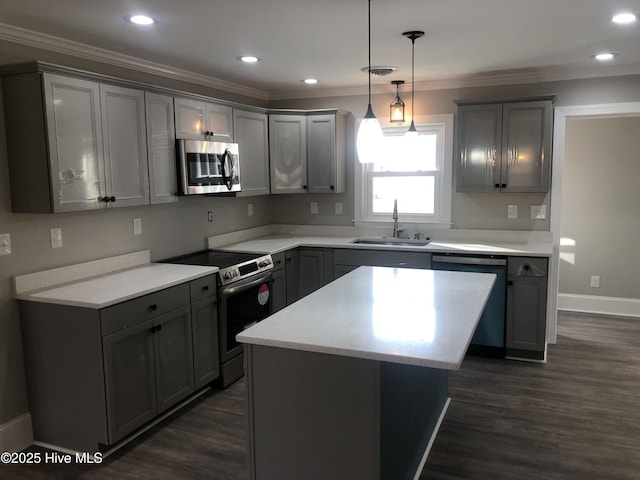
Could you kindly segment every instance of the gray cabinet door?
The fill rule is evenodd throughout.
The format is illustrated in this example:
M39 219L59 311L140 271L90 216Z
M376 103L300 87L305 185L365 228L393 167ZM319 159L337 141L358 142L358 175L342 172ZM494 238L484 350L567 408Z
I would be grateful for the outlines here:
M269 132L271 183L271 194L294 193L303 193L307 191L307 142L306 115L269 115Z
M157 412L157 405L154 350L151 319L103 338L104 369L106 390L108 430L110 444L114 443L155 417Z
M169 203L178 201L177 192L175 138L175 131L173 97L146 92L145 97L146 119L146 133L149 170L150 200L151 204Z
M190 308L186 306L157 317L153 321L153 326L155 330L153 337L155 353L156 383L158 414L171 407L194 391L193 354Z
M108 197L114 197L115 201L106 202L111 207L123 207L149 204L149 186L147 154L144 91L107 85L100 85L106 186Z
M336 189L336 119L335 115L310 115L307 119L307 158L308 178L309 182L308 189L309 193L333 193Z
M324 251L321 249L310 249L304 248L299 250L299 258L300 296L303 297L322 287L325 283L325 272Z
M100 114L100 95L99 84L94 82L45 73L43 77L45 97L51 176L51 196L54 213L102 208L106 205L100 200L106 193L103 151L102 118Z
M286 269L282 268L277 270L272 271L272 287L271 291L272 295L272 308L274 313L282 309L287 306L287 288Z
M550 172L552 124L552 105L550 101L539 101L537 102L527 102L509 103L503 105L502 158L502 172L501 177L502 191L509 192L547 192L549 188Z
M233 142L233 125L232 108L230 107L187 98L174 98L175 114L175 128L177 138L184 139L203 139L206 133L213 133L213 136L208 136L207 139L226 142Z
M245 111L233 109L235 142L239 144L239 153L241 160L241 185L242 189L238 196L268 195L270 191L269 176L268 116L262 113Z
M292 250L285 253L286 275L286 297L287 305L292 304L300 298L300 283L299 260L299 250Z
M509 349L514 350L538 352L537 356L533 355L532 358L543 358L545 349L547 291L547 260L540 258L509 258L508 263L507 292L507 310L506 343L509 355L514 355Z
M194 367L195 389L199 389L201 387L208 384L220 376L219 360L219 349L217 303L216 297L212 296L191 304L191 313L193 336L193 351Z
M502 120L502 106L498 104L489 104L485 105L478 105L462 106L458 108L457 147L457 152L455 164L456 172L457 191L464 192L493 192L499 189L500 175Z

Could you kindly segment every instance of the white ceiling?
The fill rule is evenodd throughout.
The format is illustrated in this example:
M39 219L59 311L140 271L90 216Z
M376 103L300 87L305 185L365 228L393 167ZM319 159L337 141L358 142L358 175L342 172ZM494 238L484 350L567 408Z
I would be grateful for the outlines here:
M19 29L37 32L45 44L49 41L45 34L252 88L266 98L278 98L362 92L366 89L367 77L360 69L367 65L367 0L0 0L0 38L7 39L6 31L20 32L20 38L29 33ZM424 30L427 36L416 41L416 88L467 82L485 82L508 78L555 79L640 73L640 22L622 27L609 21L614 13L625 10L640 14L640 0L372 0L372 64L398 66L398 71L388 76L373 79L374 87L394 88L388 83L395 79L411 80L411 41L401 35L406 30ZM124 18L140 11L154 17L157 23L149 27L134 26ZM620 53L609 65L597 64L590 56L602 51ZM235 58L246 53L262 58L258 64L243 64ZM317 86L303 85L301 79L312 76L320 80Z

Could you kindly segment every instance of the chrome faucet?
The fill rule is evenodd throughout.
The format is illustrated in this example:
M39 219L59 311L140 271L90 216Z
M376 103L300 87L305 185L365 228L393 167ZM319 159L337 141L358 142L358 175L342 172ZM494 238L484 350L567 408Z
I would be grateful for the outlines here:
M393 213L392 217L394 221L393 230L393 238L400 238L399 235L405 230L403 229L398 227L398 216L397 203L397 199L394 199L394 206Z

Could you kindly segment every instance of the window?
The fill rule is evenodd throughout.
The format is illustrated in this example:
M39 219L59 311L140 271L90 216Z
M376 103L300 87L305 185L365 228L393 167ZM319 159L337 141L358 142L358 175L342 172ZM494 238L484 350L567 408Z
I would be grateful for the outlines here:
M426 117L416 118L416 127L420 135L411 139L405 137L406 127L382 127L385 136L379 159L373 164L357 164L355 177L356 187L356 223L369 224L373 222L390 222L395 200L397 201L399 215L403 223L438 223L450 225L451 202L453 131L453 115L439 115Z

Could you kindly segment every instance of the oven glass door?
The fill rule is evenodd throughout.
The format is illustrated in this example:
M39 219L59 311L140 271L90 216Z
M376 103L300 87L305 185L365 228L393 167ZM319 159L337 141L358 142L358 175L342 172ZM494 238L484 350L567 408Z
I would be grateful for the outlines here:
M262 320L272 314L271 282L271 273L256 278L252 277L223 288L221 292L221 357L224 362L243 352L243 345L234 338L245 329L258 321Z

